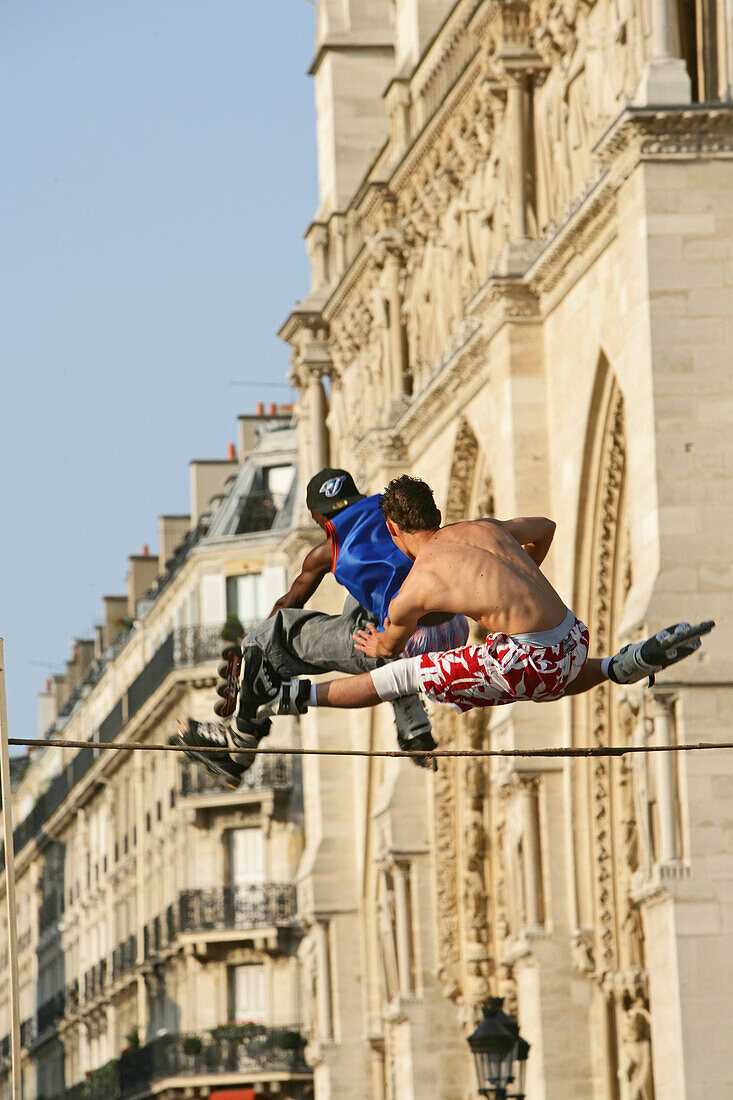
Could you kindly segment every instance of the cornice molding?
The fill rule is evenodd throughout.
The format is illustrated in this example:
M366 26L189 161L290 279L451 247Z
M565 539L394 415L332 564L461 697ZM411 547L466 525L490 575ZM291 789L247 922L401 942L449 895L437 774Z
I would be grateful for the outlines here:
M733 156L733 104L720 103L664 108L627 108L613 122L597 142L593 151L602 165L617 168L629 154L632 159L632 168L640 159L683 159Z

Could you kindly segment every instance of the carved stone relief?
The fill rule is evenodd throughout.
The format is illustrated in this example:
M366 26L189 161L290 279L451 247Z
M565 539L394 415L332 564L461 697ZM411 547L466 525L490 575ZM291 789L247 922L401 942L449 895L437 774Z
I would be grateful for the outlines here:
M547 67L546 78L534 88L534 112L539 124L535 128L538 230L540 235L566 214L570 205L578 200L594 181L596 174L592 158L592 147L612 120L631 99L641 76L645 56L648 52L648 32L645 0L596 0L593 4L575 0L550 0L533 8L533 41Z
M598 758L592 762L590 792L595 910L593 937L585 930L578 931L572 948L577 969L598 982L612 1005L618 1021L617 1031L618 1059L621 1095L652 1100L650 1038L642 1026L645 1015L648 1021L648 1000L643 931L639 910L632 897L632 879L640 864L644 840L638 825L639 792L646 763L641 756L608 760ZM589 591L588 623L597 652L610 654L616 645L615 627L631 583L628 531L624 514L625 446L623 397L610 372L605 366L605 415L597 418L595 459L599 473L596 480L589 479L589 492L594 494L595 520L590 536L591 568ZM598 687L590 695L587 712L591 745L633 744L643 717L633 688L621 697L611 696L608 686Z

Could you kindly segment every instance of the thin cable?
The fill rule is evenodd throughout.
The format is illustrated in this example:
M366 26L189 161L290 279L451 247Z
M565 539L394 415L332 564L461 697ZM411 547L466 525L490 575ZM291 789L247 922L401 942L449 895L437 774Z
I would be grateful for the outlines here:
M435 749L428 753L424 750L398 751L383 750L278 748L269 747L257 749L257 753L263 755L307 756L377 757L398 758L409 756L444 758L508 757L534 758L577 758L622 757L627 754L665 752L685 752L711 750L733 749L733 742L698 742L689 744L671 745L542 748L530 749ZM18 746L72 748L87 748L117 751L160 751L189 752L191 747L180 745L152 745L124 742L103 743L97 741L49 740L10 738L8 744ZM197 747L195 753L228 754L233 750L227 747Z

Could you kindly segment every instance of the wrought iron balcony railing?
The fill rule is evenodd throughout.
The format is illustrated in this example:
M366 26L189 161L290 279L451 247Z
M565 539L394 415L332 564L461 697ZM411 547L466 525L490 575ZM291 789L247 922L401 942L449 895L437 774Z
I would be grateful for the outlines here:
M120 1058L92 1072L88 1080L66 1088L64 1092L55 1095L51 1100L123 1100L142 1093L154 1083L164 1078L173 1082L178 1078L211 1078L220 1074L239 1075L246 1081L256 1080L259 1074L282 1073L310 1077L311 1073L303 1058L304 1041L298 1030L251 1025L243 1028L216 1029L227 1034L209 1033L161 1036L145 1046L125 1053Z
M235 886L227 886L181 891L177 903L169 905L165 911L149 921L144 930L144 953L147 960L174 944L179 935L213 931L241 931L263 927L284 927L292 923L296 910L296 894L294 885L289 883L258 883Z
M60 990L38 1007L36 1015L36 1020L37 1034L40 1035L49 1028L53 1027L57 1020L64 1016L66 1001L66 995L64 990Z
M133 933L124 941L116 946L112 954L112 973L113 981L134 967L137 959L137 936Z
M87 970L84 977L84 994L85 1002L101 994L106 986L107 968L107 964L106 959L102 959L92 967Z
M289 883L261 883L181 891L179 902L180 931L185 933L209 931L243 930L261 927L284 927L292 922L296 909L296 895L294 885Z
M35 1015L22 1021L20 1025L20 1039L21 1047L28 1048L34 1040L36 1036L36 1022Z
M292 787L292 768L291 761L284 757L258 756L250 769L243 775L237 792L256 791L287 791ZM181 793L183 797L191 797L226 793L228 789L214 776L199 765L184 759L181 763Z
M66 1010L71 1013L78 1008L80 999L80 993L79 980L75 979L66 985Z
M58 892L53 892L44 898L39 908L39 933L41 934L49 928L57 923L63 911L63 907Z
M198 626L180 627L173 632L173 659L175 667L189 667L219 659L224 644L221 638L221 626Z
M99 740L111 742L123 728L125 712L128 722L172 671L214 661L219 657L222 645L220 626L196 626L180 628L169 634L100 725L98 731ZM44 824L88 772L97 758L99 751L83 747L61 773L53 778L47 791L39 797L28 815L14 830L14 844L17 855L28 842L41 833ZM53 903L49 901L45 927L57 920L60 913L53 910ZM4 852L4 845L0 842L0 852Z

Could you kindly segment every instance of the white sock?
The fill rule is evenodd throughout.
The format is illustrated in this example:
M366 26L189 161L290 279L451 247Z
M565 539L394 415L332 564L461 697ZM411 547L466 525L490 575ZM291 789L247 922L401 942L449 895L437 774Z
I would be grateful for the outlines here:
M315 683L311 683L310 694L309 693L308 706L310 707L314 707L318 706L317 695L317 686Z
M609 672L609 668L612 658L608 657L604 657L601 662L601 671L605 678L610 679Z

